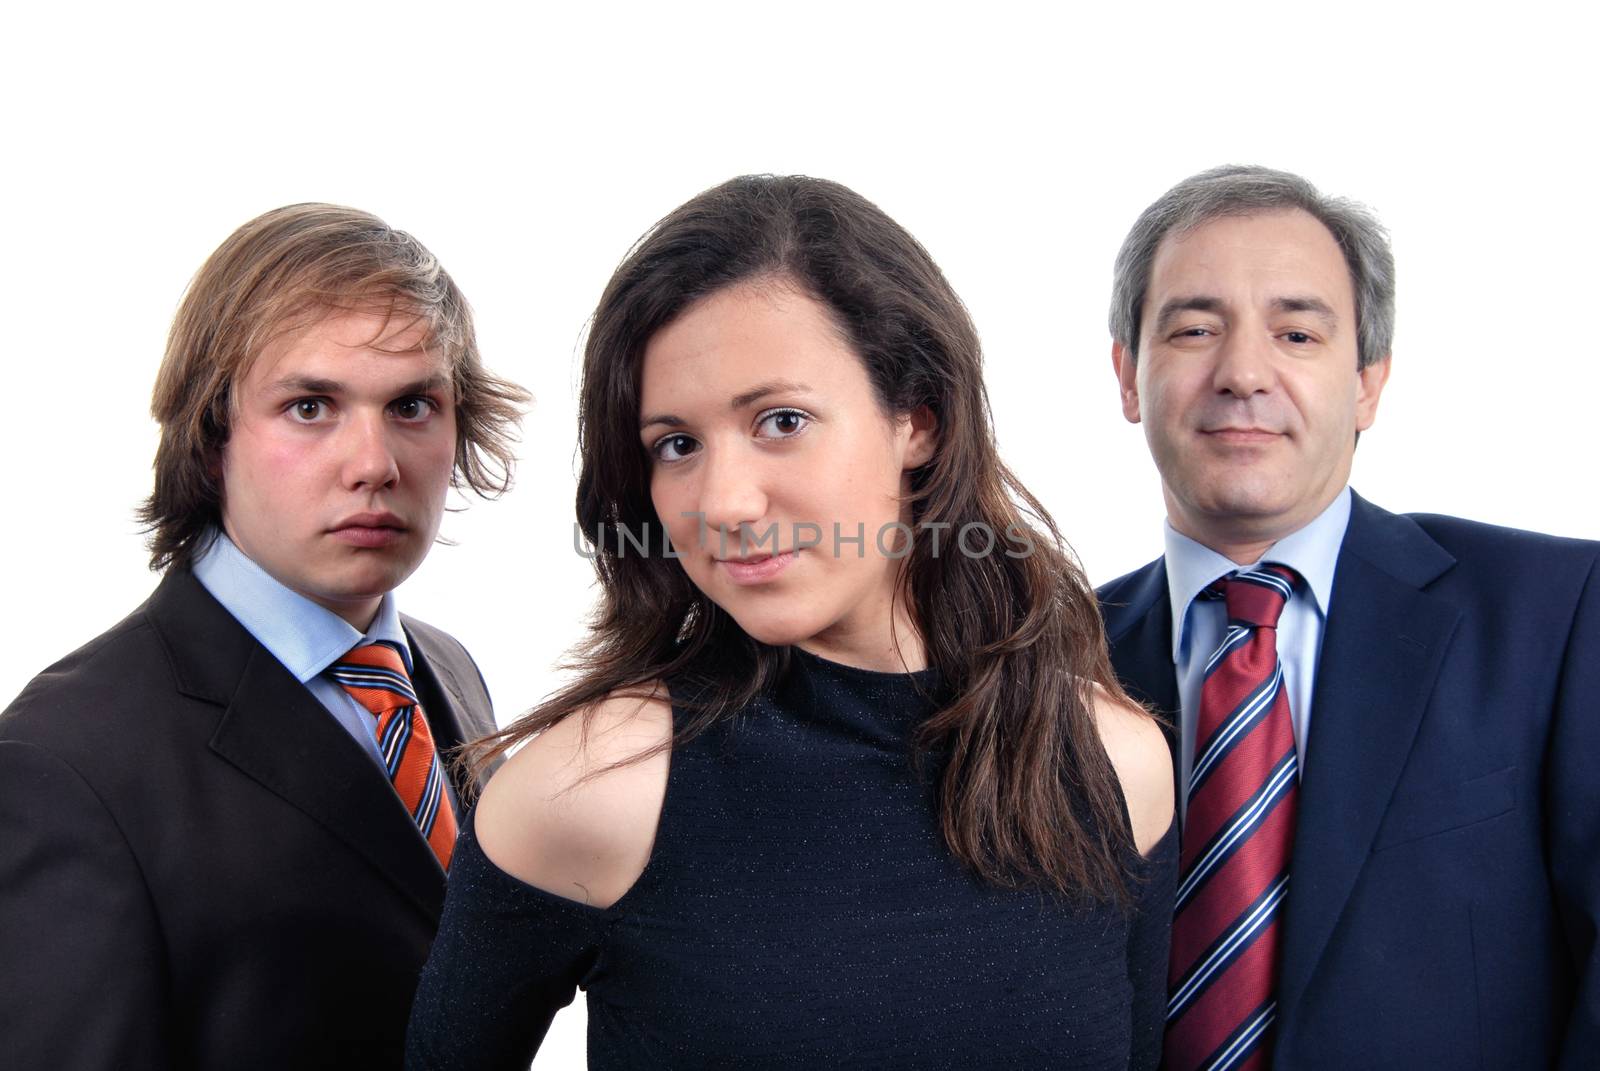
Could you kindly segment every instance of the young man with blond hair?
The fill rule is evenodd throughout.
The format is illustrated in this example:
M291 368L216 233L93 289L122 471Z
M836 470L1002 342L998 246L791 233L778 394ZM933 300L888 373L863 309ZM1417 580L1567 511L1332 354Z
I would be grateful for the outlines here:
M161 584L127 619L36 677L0 718L0 1031L11 1067L63 1069L397 1067L413 989L438 921L459 803L472 786L449 779L442 752L495 726L484 682L466 651L447 634L398 614L392 592L429 552L452 484L489 496L509 486L512 432L526 394L481 366L470 311L449 275L419 242L362 211L305 203L274 210L242 226L209 259L191 284L170 335L152 406L161 428L154 491L142 510Z

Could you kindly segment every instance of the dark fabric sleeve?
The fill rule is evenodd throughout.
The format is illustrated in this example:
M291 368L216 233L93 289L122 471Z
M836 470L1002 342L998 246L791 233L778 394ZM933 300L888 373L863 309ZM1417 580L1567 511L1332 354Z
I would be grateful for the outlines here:
M487 858L477 844L469 814L454 850L441 926L421 977L408 1030L405 1067L410 1071L491 1071L528 1068L556 1012L572 1001L577 985L595 963L612 914L552 895L506 874Z
M1128 968L1132 991L1131 1027L1132 1049L1128 1066L1133 1071L1156 1068L1160 1062L1167 1002L1167 981L1171 926L1178 866L1178 829L1176 821L1149 854L1135 864L1134 902L1128 942Z
M1600 578L1593 564L1579 600L1565 653L1550 748L1547 786L1548 846L1552 880L1576 983L1575 997L1560 1050L1560 1069L1592 1068L1600 1045L1600 944L1596 938L1600 919L1600 778L1595 771L1596 756L1600 756Z
M138 865L111 814L79 773L49 750L30 743L0 739L0 1037L6 1066L64 1071L136 1071L171 1067L165 959L156 916Z

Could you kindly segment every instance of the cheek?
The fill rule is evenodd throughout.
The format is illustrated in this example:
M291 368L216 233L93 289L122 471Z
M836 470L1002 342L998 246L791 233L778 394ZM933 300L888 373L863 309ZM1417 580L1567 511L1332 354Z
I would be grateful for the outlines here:
M314 459L303 446L292 441L262 435L252 430L239 429L224 450L222 472L226 498L230 505L244 506L252 502L269 504L277 499L298 497L294 489L304 483L314 468Z
M424 426L396 426L386 430L388 448L393 451L402 469L408 469L412 472L411 480L432 487L447 483L454 470L458 444L457 424L453 413L447 411L442 417Z
M455 467L456 444L454 435L450 434L431 444L421 457L421 463L426 474L426 481L430 487L441 490L447 489Z
M827 476L796 485L813 487L811 501L820 507L833 507L818 510L823 519L855 520L897 516L899 511L897 499L909 479L897 463L901 451L890 427L884 425L882 436L862 434L826 455L815 459L813 471Z
M1169 382L1153 381L1140 391L1140 407L1141 425L1146 440L1156 457L1170 459L1176 451L1180 460L1184 452L1179 443L1185 420L1183 407L1179 405Z
M686 552L695 546L697 539L697 522L685 491L681 486L676 486L673 481L652 475L650 487L650 495L657 521L665 527L673 545L680 553ZM692 513L687 517L682 515L686 513Z
M1287 392L1294 418L1305 432L1319 440L1325 446L1337 448L1347 440L1353 441L1356 413L1358 381L1353 378L1315 379L1308 377L1289 383Z
M248 552L270 559L281 556L288 542L301 537L314 518L316 507L326 496L317 492L315 462L302 447L254 434L235 432L221 459L223 521Z
M1159 425L1170 425L1181 424L1197 392L1197 384L1186 378L1179 372L1169 368L1163 370L1161 375L1149 374L1141 375L1140 395L1141 409L1144 420L1148 423Z
M650 499L659 521L671 531L676 532L678 525L678 510L675 506L671 492L661 480L652 475L650 483Z

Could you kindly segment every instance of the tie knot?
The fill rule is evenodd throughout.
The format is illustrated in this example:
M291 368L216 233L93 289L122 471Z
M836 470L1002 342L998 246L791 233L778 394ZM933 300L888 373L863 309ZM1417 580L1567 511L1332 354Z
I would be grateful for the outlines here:
M374 715L381 715L393 710L416 705L418 701L400 652L390 644L381 642L353 648L327 671L353 697Z
M1269 565L1238 572L1220 579L1217 583L1225 600L1229 622L1248 626L1275 628L1298 576L1294 570L1282 565Z

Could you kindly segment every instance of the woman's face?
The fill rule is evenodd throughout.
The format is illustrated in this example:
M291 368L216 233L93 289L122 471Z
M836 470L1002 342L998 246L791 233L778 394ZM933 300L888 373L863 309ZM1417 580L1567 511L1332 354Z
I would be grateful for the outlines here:
M651 338L644 353L639 436L650 458L652 501L689 578L751 636L768 645L795 644L824 657L857 665L899 666L890 632L894 586L905 534L894 527L909 522L907 471L928 461L935 441L930 417L886 416L875 396L861 360L843 341L824 306L780 280L731 286L702 299ZM907 631L903 620L897 628L903 646Z

